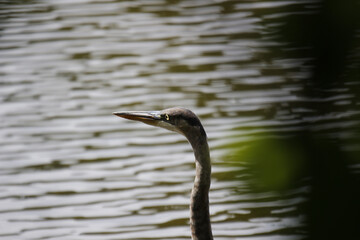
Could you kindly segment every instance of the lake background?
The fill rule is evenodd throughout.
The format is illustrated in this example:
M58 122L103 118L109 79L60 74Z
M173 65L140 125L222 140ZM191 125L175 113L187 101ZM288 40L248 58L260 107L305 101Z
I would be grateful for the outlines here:
M225 240L236 239L269 240L345 238L358 236L360 165L359 160L359 27L355 1L343 8L330 1L264 1L188 0L180 1L151 0L143 1L40 0L20 1L0 1L0 239L190 239L188 204L194 175L194 157L190 146L181 135L115 117L111 112L123 110L159 110L174 106L182 106L192 110L200 117L208 135L213 167L210 207L214 238Z

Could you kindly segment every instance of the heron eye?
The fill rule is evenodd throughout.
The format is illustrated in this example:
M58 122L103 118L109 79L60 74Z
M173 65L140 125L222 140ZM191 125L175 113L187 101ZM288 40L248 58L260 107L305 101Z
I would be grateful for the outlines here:
M168 121L170 119L168 114L165 114L165 119Z

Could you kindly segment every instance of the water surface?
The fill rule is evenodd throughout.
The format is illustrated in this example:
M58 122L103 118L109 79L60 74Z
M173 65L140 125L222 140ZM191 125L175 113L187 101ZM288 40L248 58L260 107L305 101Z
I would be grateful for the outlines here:
M289 5L300 11L311 6L311 2L283 1L279 2L225 1L172 1L157 0L143 1L35 0L1 2L0 39L0 119L0 239L190 239L188 203L194 175L193 153L190 146L182 136L173 133L117 118L110 113L121 110L157 110L174 106L183 106L191 109L199 115L208 134L213 166L212 184L210 193L211 215L215 239L277 239L304 239L304 216L300 210L309 190L305 183L281 195L271 191L255 192L248 186L244 164L228 157L227 146L235 142L245 148L252 136L276 130L289 135L299 130L303 122L312 124L316 131L328 130L346 139L352 139L351 130L358 122L352 118L359 115L350 85L333 89L337 91L336 97L327 99L327 103L337 107L328 115L312 116L312 109L304 108L302 103L317 100L304 98L303 80L308 77L308 69L304 65L305 60L272 57L271 49L281 47L282 43L272 40L267 29L267 20L293 13L283 11ZM351 144L343 147L353 148Z

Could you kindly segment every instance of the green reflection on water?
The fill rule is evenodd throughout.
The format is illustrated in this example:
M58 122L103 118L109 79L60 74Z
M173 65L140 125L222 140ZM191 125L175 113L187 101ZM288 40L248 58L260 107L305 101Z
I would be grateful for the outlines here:
M271 190L277 190L286 188L290 186L299 174L304 161L303 153L290 141L286 141L277 139L269 139L265 138L254 142L251 146L244 151L242 158L249 163L250 170L254 176L253 184L255 188L263 188Z
M293 185L303 173L303 167L305 160L304 154L296 143L296 142L288 139L286 140L263 136L255 140L246 148L235 152L234 157L239 160L243 161L248 168L251 178L249 182L252 188L256 190L281 190L286 189Z

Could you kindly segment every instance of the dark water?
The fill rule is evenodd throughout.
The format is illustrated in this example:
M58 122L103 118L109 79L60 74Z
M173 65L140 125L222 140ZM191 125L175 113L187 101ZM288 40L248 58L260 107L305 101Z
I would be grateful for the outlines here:
M342 147L350 151L357 150L353 129L358 123L358 102L353 91L358 86L356 81L327 90L333 94L324 101L316 98L308 99L304 93L304 82L309 76L309 68L304 63L309 59L279 58L273 51L284 45L271 37L268 28L273 26L272 21L292 13L284 11L288 5L300 12L311 8L311 2L283 1L167 1L161 0L139 1L108 1L74 0L46 1L1 1L0 16L0 165L0 239L190 239L188 203L194 175L193 152L183 136L117 118L110 113L120 110L156 110L174 106L183 106L191 109L199 115L208 134L213 164L212 188L210 193L211 215L215 239L287 239L303 239L306 234L303 227L305 217L300 210L310 188L305 184L300 184L280 195L272 191L252 191L247 182L245 166L228 156L228 146L235 142L245 148L251 138L275 130L289 136L300 130L302 123L310 123L313 130L347 141ZM302 103L327 103L332 110L327 114L317 115Z

